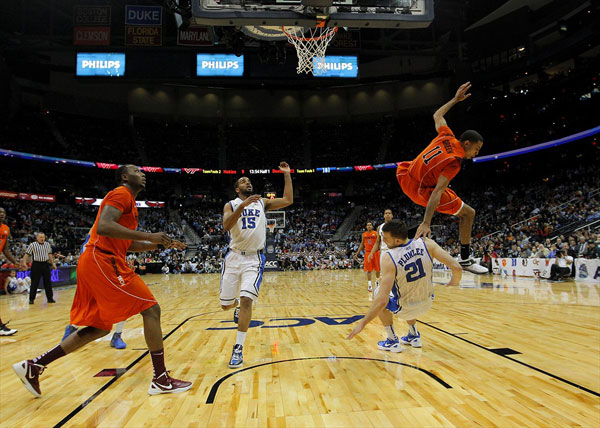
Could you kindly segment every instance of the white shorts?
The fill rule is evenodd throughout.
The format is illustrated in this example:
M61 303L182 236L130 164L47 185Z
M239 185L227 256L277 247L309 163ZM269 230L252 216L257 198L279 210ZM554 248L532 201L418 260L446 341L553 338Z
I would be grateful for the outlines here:
M401 306L400 310L395 314L400 318L404 320L412 320L416 319L420 316L424 315L432 306L433 299L428 299L418 304L409 306Z
M220 301L221 305L226 306L233 304L238 297L247 297L255 301L258 299L259 290L262 281L265 262L265 257L262 251L257 251L243 255L229 249L224 258L221 275L220 288Z
M388 303L385 308L402 319L407 320L411 320L415 319L419 316L423 315L431 308L433 300L433 295L422 302L418 302L410 305L402 304L394 294L390 292ZM376 286L374 293L374 297L376 297L379 291L379 286Z

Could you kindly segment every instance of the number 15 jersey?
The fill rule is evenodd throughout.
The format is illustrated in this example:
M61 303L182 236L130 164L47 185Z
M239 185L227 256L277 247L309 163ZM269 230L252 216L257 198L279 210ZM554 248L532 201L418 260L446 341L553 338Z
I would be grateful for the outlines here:
M396 270L396 279L392 289L392 293L398 300L399 304L404 310L408 310L412 306L417 306L431 299L433 292L433 262L423 239L411 240L404 245L392 248L383 257L391 257L394 263Z
M239 251L256 251L264 249L266 237L266 220L265 207L262 199L249 205L244 209L237 222L229 231L230 239L229 247ZM244 201L240 197L228 202L233 211Z

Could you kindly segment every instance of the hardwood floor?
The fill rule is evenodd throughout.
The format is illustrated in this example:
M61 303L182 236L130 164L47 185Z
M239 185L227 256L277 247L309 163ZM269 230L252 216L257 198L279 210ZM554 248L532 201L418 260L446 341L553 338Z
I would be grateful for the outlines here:
M366 313L370 304L363 271L347 271L266 273L244 348L244 368L231 371L227 366L236 334L231 312L221 312L218 301L219 275L149 275L144 278L161 305L167 367L174 377L195 382L187 393L151 397L146 393L153 373L143 336L141 316L128 320L123 336L128 348L120 351L109 347L110 335L49 365L41 378L42 397L34 400L11 370L12 363L39 355L59 342L66 326L75 287L55 291L55 305L48 305L40 294L32 307L25 296L0 296L0 316L19 332L13 336L0 338L0 427L98 426L105 427L261 427L502 426L565 426L600 427L600 283L552 283L518 278L474 277L466 273L462 289L436 285L434 306L418 323L424 347L418 349L405 346L399 354L377 351L376 342L384 336L379 321L373 322L353 341L344 340L357 320ZM129 369L119 376L95 377L102 369ZM395 319L396 332L406 334L405 322ZM443 274L436 274L436 282L445 283Z

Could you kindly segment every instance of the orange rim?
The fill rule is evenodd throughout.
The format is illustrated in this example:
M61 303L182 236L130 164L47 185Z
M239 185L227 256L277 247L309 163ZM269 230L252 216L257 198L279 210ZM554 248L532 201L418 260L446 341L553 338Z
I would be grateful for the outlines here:
M330 36L338 31L338 27L332 27L332 29L326 33L318 37L307 38L303 37L298 37L294 35L289 34L285 29L285 26L282 26L281 28L284 34L289 38L300 41L316 41L321 40ZM315 27L323 27L324 25L324 21L322 25L318 25Z

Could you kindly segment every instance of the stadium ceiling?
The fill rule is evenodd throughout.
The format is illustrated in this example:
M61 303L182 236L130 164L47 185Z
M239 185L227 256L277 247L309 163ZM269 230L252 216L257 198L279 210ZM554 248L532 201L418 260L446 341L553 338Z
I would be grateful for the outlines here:
M418 55L430 53L434 51L448 50L448 55L455 51L456 40L460 40L460 33L470 24L484 17L504 4L508 0L488 0L484 2L475 0L436 0L435 5L435 19L433 25L426 29L416 30L361 29L362 54L383 55L387 53L397 53ZM73 7L82 2L73 0L2 0L0 4L0 42L9 49L75 49L72 45L73 22ZM167 3L159 0L130 0L126 2L114 0L106 0L101 3L116 8L122 8L124 4L151 4L164 5ZM175 38L175 19L166 19L164 33L165 47L155 49L170 49L169 40ZM112 22L115 28L122 25Z

